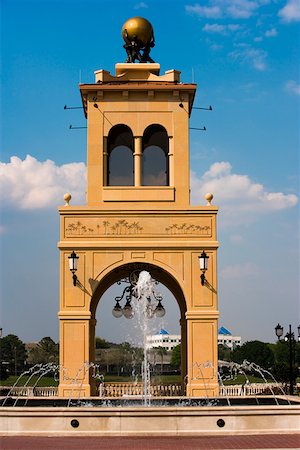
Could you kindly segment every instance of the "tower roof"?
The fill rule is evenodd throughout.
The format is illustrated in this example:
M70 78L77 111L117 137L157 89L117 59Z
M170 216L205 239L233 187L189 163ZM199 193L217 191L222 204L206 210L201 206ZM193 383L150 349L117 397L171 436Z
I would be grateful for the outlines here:
M159 334L164 335L169 335L168 331L164 330L166 329L161 329L159 333Z
M232 333L224 327L223 326L219 328L218 333L218 334L225 335L232 335Z

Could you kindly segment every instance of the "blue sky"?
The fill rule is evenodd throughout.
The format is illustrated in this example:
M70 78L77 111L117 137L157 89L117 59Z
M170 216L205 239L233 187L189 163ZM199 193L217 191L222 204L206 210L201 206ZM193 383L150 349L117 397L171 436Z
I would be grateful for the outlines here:
M274 327L279 321L286 329L290 322L295 329L299 321L299 111L300 88L299 77L299 36L300 0L260 0L160 1L30 0L1 0L1 99L1 155L0 174L1 204L1 326L5 334L14 333L26 341L36 341L47 335L58 340L58 322L57 318L59 289L57 244L59 235L57 207L63 203L63 193L72 192L73 204L84 204L86 148L86 130L69 130L69 125L82 126L86 124L81 110L64 111L63 105L80 106L79 81L90 83L94 81L94 70L104 69L114 73L115 63L126 61L120 29L128 18L138 15L145 17L153 24L156 44L150 56L161 65L161 72L174 68L180 70L182 82L197 82L198 88L194 106L213 106L213 112L193 110L190 127L207 127L207 132L190 131L190 140L192 200L194 204L204 203L203 196L208 190L214 194L214 203L220 207L218 218L218 236L220 243L218 259L220 324L242 337L243 341L254 339L274 341ZM110 320L111 294L99 305L97 334L111 340L121 340L128 336L128 324ZM172 334L178 331L178 309L173 299L167 298L168 314L163 324Z

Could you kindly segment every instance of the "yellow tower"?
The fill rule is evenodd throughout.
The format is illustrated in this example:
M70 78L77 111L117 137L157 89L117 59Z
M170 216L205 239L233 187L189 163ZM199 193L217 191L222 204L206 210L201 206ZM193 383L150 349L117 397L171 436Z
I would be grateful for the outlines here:
M216 235L216 222L217 208L211 205L212 196L207 196L208 203L204 206L190 207L189 118L197 85L181 83L179 71L170 70L161 75L159 63L117 63L115 76L104 70L95 71L95 83L79 85L87 124L87 205L82 207L70 206L68 196L66 206L60 208L60 312L60 364L65 368L61 373L59 396L66 397L80 388L82 397L96 394L89 370L81 370L85 363L95 361L95 317L97 304L108 287L131 273L136 266L142 270L155 271L155 278L172 292L179 305L182 343L182 374L186 381L186 394L192 396L218 395L217 364L217 322L218 318L216 254L218 246ZM77 271L73 282L69 267L70 253L74 250L79 258ZM209 259L205 277L200 269L199 257L204 250ZM72 388L71 381L76 377L80 384Z

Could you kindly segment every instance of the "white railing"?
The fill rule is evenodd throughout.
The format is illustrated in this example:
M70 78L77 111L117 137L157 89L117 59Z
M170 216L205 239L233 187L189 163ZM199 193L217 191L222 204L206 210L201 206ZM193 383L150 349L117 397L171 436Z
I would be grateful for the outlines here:
M139 396L143 395L143 391L144 387L143 383L103 383L99 388L99 395L103 397L116 397L135 396ZM155 397L156 396L182 396L182 388L181 384L162 384L158 385L150 385L150 395Z
M9 393L9 395L13 397L16 396L22 396L20 397L26 396L33 397L31 396L48 397L57 396L58 394L58 387L23 387L17 386L12 388L8 386L2 386L4 387L0 387L0 394L1 396L6 395Z
M243 395L250 396L263 394L265 393L270 394L274 389L277 394L281 392L283 385L279 383L254 383L252 384L220 386L219 391L219 396L239 396ZM143 393L143 383L127 383L101 383L99 387L99 397L114 397L141 396ZM16 387L12 388L8 386L2 386L0 389L0 396L6 396L10 391L10 396L51 397L58 395L58 387ZM183 396L182 385L178 383L176 384L167 384L151 385L150 390L150 395L155 397L158 396ZM300 389L300 384L298 383L296 388Z
M251 396L259 394L268 393L273 389L274 390L276 389L277 391L282 389L282 384L278 383L252 383L254 384L238 385L232 385L220 386L219 395L222 396L235 396L246 395Z

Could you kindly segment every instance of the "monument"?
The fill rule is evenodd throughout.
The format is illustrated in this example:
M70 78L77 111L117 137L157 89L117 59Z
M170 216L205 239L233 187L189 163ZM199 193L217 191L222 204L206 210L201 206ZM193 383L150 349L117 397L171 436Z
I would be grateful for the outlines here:
M87 120L87 189L85 206L70 206L70 196L66 196L67 205L60 208L60 240L58 245L60 252L60 363L68 374L61 373L58 396L69 397L72 388L70 383L84 364L95 360L95 343L96 309L103 294L111 285L134 272L147 271L171 291L179 305L182 349L182 376L186 381L186 396L216 396L218 392L217 365L217 252L216 223L217 207L211 205L212 195L208 195L205 206L190 207L189 121L197 85L181 82L179 70L170 70L160 75L160 65L153 62L149 54L154 45L154 34L151 24L145 19L137 17L127 20L122 30L127 58L127 63L117 63L115 76L104 70L96 70L94 83L79 85L85 115ZM94 382L88 371L84 372L78 377L82 398L96 394ZM198 377L197 365L203 363L202 376ZM73 279L68 268L73 270Z
M21 400L19 393L15 398L12 388L2 400L0 411L0 436L157 436L183 436L257 434L290 434L299 432L299 399L294 396L277 395L231 398L218 397L217 362L217 288L216 255L218 244L216 237L216 222L217 208L211 205L212 195L206 194L207 205L191 207L189 200L189 162L188 139L189 118L196 89L196 85L181 83L179 71L171 70L160 76L160 65L151 61L149 53L154 43L153 30L144 19L134 18L126 22L125 51L132 61L116 65L116 75L103 70L97 71L95 83L80 85L84 111L88 121L87 176L87 205L82 207L70 206L71 194L65 194L66 205L60 208L60 312L60 374L59 397L48 398L31 395ZM182 353L182 376L187 381L186 396L179 398L152 399L153 403L127 403L125 399L91 398L96 392L91 369L95 354L95 315L98 304L107 288L123 278L130 279L130 290L137 290L137 299L142 298L146 303L153 278L162 283L173 293L180 309ZM130 316L130 305L121 307L119 298L112 307L116 318L121 314ZM155 312L162 316L164 310L158 295ZM46 375L48 368L38 366L37 370ZM145 25L148 39L143 36ZM132 36L128 22L134 30Z

